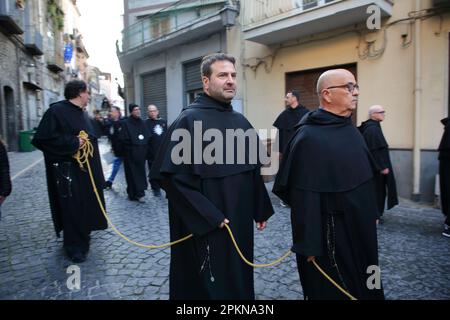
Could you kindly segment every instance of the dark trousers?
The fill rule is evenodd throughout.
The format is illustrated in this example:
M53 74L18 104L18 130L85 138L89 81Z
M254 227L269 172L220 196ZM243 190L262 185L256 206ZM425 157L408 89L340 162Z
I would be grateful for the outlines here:
M151 179L150 178L150 172L153 161L151 160L147 160L148 168L148 180L150 184L152 190L155 191L160 191L161 187L157 180Z

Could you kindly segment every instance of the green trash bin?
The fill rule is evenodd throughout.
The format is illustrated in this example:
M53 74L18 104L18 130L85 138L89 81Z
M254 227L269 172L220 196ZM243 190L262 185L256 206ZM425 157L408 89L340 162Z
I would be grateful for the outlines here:
M31 144L31 140L32 140L35 133L35 131L33 130L25 130L19 132L19 150L22 152L30 152L35 150L35 147Z

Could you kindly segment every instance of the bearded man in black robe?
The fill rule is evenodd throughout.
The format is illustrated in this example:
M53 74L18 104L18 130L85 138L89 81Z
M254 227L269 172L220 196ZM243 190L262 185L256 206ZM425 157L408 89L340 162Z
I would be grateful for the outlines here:
M291 137L295 131L295 127L300 121L305 114L310 111L299 103L300 99L300 93L296 90L292 90L287 92L285 99L287 105L286 109L282 111L273 124L278 130L279 147L280 155L282 155L283 151Z
M438 149L439 151L439 166L440 188L440 197L441 201L442 211L446 218L442 235L446 237L450 237L450 118L448 117L440 121L444 126L444 132Z
M385 111L383 107L379 105L374 105L369 108L369 119L361 124L359 128L360 131L363 136L377 166L377 171L374 175L375 188L377 197L379 220L384 212L386 200L386 195L388 200L387 205L388 210L399 204L398 201L395 178L389 154L389 147L383 134L380 122L381 123L385 118Z
M93 189L87 168L82 169L73 157L86 141L78 136L83 129L89 135L89 139L94 148L94 155L89 160L96 186L104 207L103 189L104 179L97 142L98 138L84 109L89 101L89 93L86 82L75 80L68 83L65 88L65 100L52 104L45 113L31 143L44 153L49 199L55 230L59 238L61 230L64 236L64 248L68 256L73 262L78 263L85 261L89 250L90 232L94 230L102 230L107 228L107 223L102 213Z
M169 202L170 236L172 241L193 233L193 238L171 247L170 286L170 299L254 299L253 269L242 261L235 249L224 225L229 224L244 255L251 261L253 260L253 224L255 220L257 230L263 230L269 217L273 214L273 209L260 173L260 162L251 160L250 143L244 142L237 147L246 147L236 154L236 142L231 150L226 148L223 154L228 161L210 161L205 158L210 146L231 132L250 132L254 129L243 115L233 110L231 103L236 91L236 78L235 59L231 56L219 53L204 57L201 66L204 92L190 106L186 107L170 127L160 147L152 167L151 178L160 180L167 195ZM183 141L189 146L180 152L178 141L184 136ZM218 144L214 156L221 153L223 145ZM206 138L207 132L215 133L215 138ZM198 144L196 133L205 138ZM257 135L255 143L261 146ZM214 140L210 145L205 142ZM178 156L184 158L180 162Z
M150 134L147 127L141 117L141 111L139 106L133 103L129 105L130 116L127 119L123 121L119 136L119 141L124 151L124 158L123 156L125 176L127 184L127 192L129 200L144 203L145 190L146 190L148 186L146 176L146 171L145 166L149 145Z
M351 115L357 104L359 89L352 73L343 69L325 71L319 78L317 88L321 105L302 119L296 132L288 144L272 191L291 206L291 214L293 238L293 250L297 255L297 262L305 299L311 300L322 299L349 299L340 291L314 267L313 260L345 290L358 299L384 299L378 264L377 234L376 230L377 206L373 183L373 166L370 153L361 135L351 121Z

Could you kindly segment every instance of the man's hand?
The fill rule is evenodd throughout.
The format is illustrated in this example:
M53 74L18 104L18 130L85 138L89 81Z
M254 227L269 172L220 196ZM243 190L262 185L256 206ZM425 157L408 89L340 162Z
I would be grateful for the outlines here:
M309 263L315 260L315 256L308 256L307 261Z
M86 140L82 138L79 137L79 148L81 148L86 142Z
M229 220L225 218L225 220L221 223L219 227L222 228L224 228L225 224L229 224Z
M383 175L388 175L390 171L389 172L389 168L386 168L381 171L379 172Z
M5 201L6 197L2 196L0 196L0 205Z
M264 222L257 222L256 225L257 230L261 231L265 229L267 225L267 221L262 221Z

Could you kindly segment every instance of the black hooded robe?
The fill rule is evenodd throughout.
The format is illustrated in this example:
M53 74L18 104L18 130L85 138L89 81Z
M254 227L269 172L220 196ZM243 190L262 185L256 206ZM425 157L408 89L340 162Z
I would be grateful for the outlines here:
M381 122L370 119L361 124L358 128L363 136L377 166L379 170L374 173L374 179L377 198L379 216L381 217L385 209L386 197L387 195L387 208L388 210L399 204L398 201L395 178L389 154L389 148L382 131L380 123ZM389 168L389 175L384 175L379 172L386 168Z
M163 140L151 170L151 178L160 180L169 200L170 236L172 241L193 233L194 237L171 248L170 283L170 299L254 299L253 269L242 261L235 249L227 231L218 227L225 218L230 220L230 226L243 253L248 260L253 261L253 243L254 221L259 222L266 221L274 212L261 176L259 164L250 164L247 156L244 164L194 164L182 163L177 165L171 159L171 154L178 141L171 141L172 134L178 129L185 129L194 137L194 121L201 121L203 134L207 129L215 128L225 135L225 129L253 129L250 123L239 113L233 111L230 104L223 104L203 94L187 107L171 126ZM208 143L203 142L203 150Z
M144 196L148 186L147 182L145 165L148 151L150 134L143 120L132 116L123 121L119 136L119 142L122 146L124 151L124 168L127 185L127 193L130 200L136 200Z
M438 149L439 151L439 166L440 188L440 192L442 211L446 218L445 223L450 226L450 118L448 117L440 121L444 126L444 132Z
M351 121L351 117L339 117L320 108L312 112L303 118L296 132L288 144L272 191L291 207L291 216L293 235L293 250L296 254L300 277L305 299L311 300L324 299L349 299L332 285L312 264L307 262L307 256L315 256L318 264L342 287L358 299L384 299L383 288L369 290L365 283L371 274L367 274L367 268L373 265L378 267L377 233L376 229L377 207L372 178L373 172L370 154L362 137Z
M102 213L93 189L87 169L81 169L73 156L78 150L79 146L78 136L81 130L87 132L94 149L94 155L89 161L93 174L95 183L104 207L103 190L104 180L97 140L89 119L82 109L68 101L61 101L54 104L45 112L32 141L33 145L44 153L49 198L54 227L59 238L61 230L64 232L64 247L70 251L80 251L87 252L89 248L90 232L94 230L103 230L107 228L107 222Z
M150 178L150 170L156 154L162 141L163 137L167 130L167 121L161 118L155 119L148 118L145 122L150 133L150 144L147 157L147 161L149 172L149 181L151 185L152 190L159 190L160 188L159 184L155 181Z
M272 125L278 129L279 145L279 151L282 153L288 142L295 131L295 127L300 121L305 114L310 111L302 105L298 105L295 109L289 106L283 111L279 115Z

